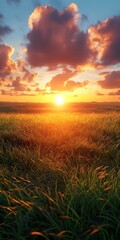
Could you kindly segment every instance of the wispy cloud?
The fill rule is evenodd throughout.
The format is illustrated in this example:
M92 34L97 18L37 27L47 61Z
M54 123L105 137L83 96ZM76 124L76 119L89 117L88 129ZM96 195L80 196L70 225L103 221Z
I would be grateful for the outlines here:
M15 4L20 3L21 0L6 0L8 4L17 3Z
M1 43L3 41L3 37L8 34L12 32L13 31L10 26L4 24L4 15L0 13L0 41Z

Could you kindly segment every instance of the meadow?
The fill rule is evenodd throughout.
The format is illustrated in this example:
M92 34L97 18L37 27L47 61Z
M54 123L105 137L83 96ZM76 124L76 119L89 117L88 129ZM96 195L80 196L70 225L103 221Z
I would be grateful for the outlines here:
M120 240L120 230L120 104L112 105L106 104L98 105L94 103L86 105L73 107L74 111L67 111L64 109L57 111L48 110L39 112L38 105L30 105L18 104L10 105L3 103L0 108L0 208L0 240L21 240L36 239L57 240L61 239L68 240Z

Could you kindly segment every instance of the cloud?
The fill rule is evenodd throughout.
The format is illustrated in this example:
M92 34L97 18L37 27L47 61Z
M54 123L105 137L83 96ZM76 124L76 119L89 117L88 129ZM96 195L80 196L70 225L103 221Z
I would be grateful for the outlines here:
M17 77L11 77L10 79L10 83L6 84L5 85L5 89L6 87L8 91L11 92L12 95L16 95L17 93L21 92L25 93L23 92L31 92L30 84L28 87L28 83L22 79L22 77L18 75Z
M96 50L98 53L99 61L100 61L99 63L104 66L114 65L115 64L120 63L120 16L115 16L111 18L109 18L106 20L90 27L88 31L90 35L91 43L92 48L96 49Z
M1 94L2 95L12 95L6 90L2 89L0 90Z
M0 40L2 40L1 36L2 38L3 36L12 32L12 29L8 26L1 26L0 24Z
M37 95L33 93L21 92L16 92L18 91L14 92L3 89L0 90L1 94L1 95L8 96L15 96L13 95L18 96L35 96Z
M78 82L71 80L70 80L66 82L64 88L65 91L73 91L79 88L86 87L84 86L88 85L89 81L87 80L82 82Z
M29 18L29 26L31 29L27 36L28 41L27 48L27 59L30 64L34 67L47 66L51 68L60 64L66 64L70 65L74 67L78 66L82 66L90 62L94 56L94 52L89 47L89 41L88 34L80 30L79 24L80 16L78 13L77 5L72 3L66 9L62 11L58 11L58 10L50 6L40 6L36 7L32 13Z
M107 95L114 96L119 96L120 94L120 90L119 90L115 92L111 92Z
M13 90L16 91L23 91L23 93L26 89L26 84L22 84L21 82L21 78L19 76L17 77L16 78L12 83L11 87L13 87Z
M46 87L50 87L51 89L52 90L57 91L61 91L65 88L65 84L68 80L74 76L75 76L76 72L74 71L72 71L68 69L64 69L63 72L64 73L58 74L52 78L52 80L46 84Z
M0 13L0 21L3 20L4 17L2 13Z
M81 17L81 22L83 23L88 21L88 17L84 14L82 14Z
M3 81L5 77L15 70L16 69L16 65L14 61L13 61L11 57L14 51L14 49L10 46L6 46L8 45L1 44L0 47L0 81Z
M18 71L19 71L24 74L23 75L22 77L24 80L25 81L29 82L29 83L33 81L34 79L34 78L39 74L31 71L33 70L29 70L28 67L27 63L24 61L20 59L17 59L17 63Z
M96 93L98 97L99 96L105 96L105 95L109 96L107 95L112 96L119 96L120 94L120 89L115 92L109 92L108 94L104 94L99 92Z
M33 84L36 88L36 81L35 79L38 74L39 73L32 72L34 71L30 69L26 62L21 59L17 59L16 63L12 58L11 58L14 51L14 49L10 46L6 46L8 45L1 44L0 47L0 82L2 91L1 92L2 95L17 95L21 93L22 94L27 94L34 90Z
M3 23L4 15L0 13L0 42L2 42L4 36L7 34L11 33L13 30L9 27L11 26L5 25Z
M109 71L102 71L104 72L100 72L99 75L102 76L103 75L104 76L110 73Z
M97 92L96 95L99 96L104 96L106 94L100 93L102 92Z
M6 0L8 4L16 3L20 3L21 0Z
M33 72L26 67L28 67L26 63L20 59L18 59L17 62L17 69L15 73L15 75L18 75L16 76L12 75L10 76L9 81L10 83L7 84L6 87L11 88L11 91L20 92L25 91L29 92L31 91L31 85L33 85L35 78L38 74L34 72ZM30 87L28 87L29 85Z
M77 74L77 71L73 71L68 69L64 69L63 71L64 72L53 77L51 81L46 84L46 90L49 86L51 91L74 91L75 89L83 87L87 85L88 83L88 81L81 82L77 82L73 80L69 80Z
M120 71L115 71L111 72L106 75L105 76L104 80L98 81L98 84L103 88L107 89L111 89L120 88Z
M27 36L28 41L27 48L27 59L30 64L34 67L47 66L51 68L61 65L67 64L75 68L79 67L92 65L94 67L103 67L113 65L120 63L120 32L119 28L120 24L120 16L115 16L97 24L92 26L85 32L81 31L80 23L88 20L87 15L80 15L78 12L77 5L72 3L66 8L62 12L50 6L40 6L36 7L32 13L29 18L29 26L31 29Z

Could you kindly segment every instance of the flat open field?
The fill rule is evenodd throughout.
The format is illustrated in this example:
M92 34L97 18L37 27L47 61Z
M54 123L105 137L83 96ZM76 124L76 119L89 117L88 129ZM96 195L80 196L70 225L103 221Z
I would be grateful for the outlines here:
M72 106L72 111L70 111L70 105L65 109L56 110L52 108L43 108L38 104L15 104L1 103L0 110L0 208L0 239L19 240L37 239L56 240L62 239L67 240L119 240L120 232L120 132L120 104L99 104L95 103Z

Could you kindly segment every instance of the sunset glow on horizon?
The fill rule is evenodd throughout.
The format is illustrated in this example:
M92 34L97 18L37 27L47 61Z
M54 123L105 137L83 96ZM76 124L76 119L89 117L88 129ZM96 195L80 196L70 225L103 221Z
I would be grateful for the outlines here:
M57 95L55 99L55 104L59 106L65 105L64 104L65 101L63 96L61 95Z

